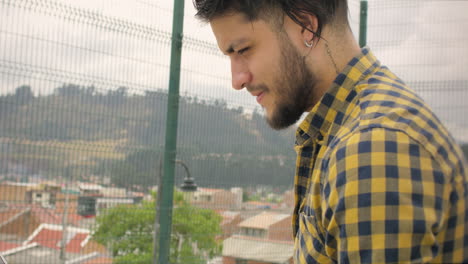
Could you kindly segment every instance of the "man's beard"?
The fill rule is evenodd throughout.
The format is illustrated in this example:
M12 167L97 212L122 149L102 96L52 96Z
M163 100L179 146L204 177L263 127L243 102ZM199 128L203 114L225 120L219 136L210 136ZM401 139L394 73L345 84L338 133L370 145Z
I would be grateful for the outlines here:
M282 93L277 94L271 114L266 119L268 124L274 129L278 130L286 128L296 123L305 111L313 105L313 88L316 84L317 80L312 72L308 70L304 59L288 39L280 38L281 47L282 51L280 61L280 72L276 81L277 89L273 92Z

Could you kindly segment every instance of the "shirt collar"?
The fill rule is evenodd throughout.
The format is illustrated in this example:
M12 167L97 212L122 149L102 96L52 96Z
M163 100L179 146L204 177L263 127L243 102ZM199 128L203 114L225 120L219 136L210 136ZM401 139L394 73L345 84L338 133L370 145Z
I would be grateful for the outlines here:
M298 128L296 134L296 145L302 145L311 138L324 137L330 134L333 124L340 126L346 118L346 110L354 98L357 94L355 88L356 84L364 79L379 67L380 63L371 52L368 47L364 47L358 55L351 60L340 74L339 73L329 89L301 123Z

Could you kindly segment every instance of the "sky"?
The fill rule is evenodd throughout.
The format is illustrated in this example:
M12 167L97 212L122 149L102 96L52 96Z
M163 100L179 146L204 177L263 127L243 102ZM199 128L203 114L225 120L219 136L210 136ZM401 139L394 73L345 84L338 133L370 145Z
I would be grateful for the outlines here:
M73 83L83 85L95 85L101 93L125 85L131 93L143 93L147 90L167 89L169 80L170 42L173 1L161 0L82 0L78 1L60 0L8 0L0 2L0 93L12 93L19 85L30 84L35 94L48 94L64 83ZM468 36L468 1L431 0L370 0L369 5L368 30L368 45L380 60L417 91L427 101L460 141L468 142L468 122L465 117L468 111L465 101L468 96ZM231 90L229 62L218 50L210 27L194 18L195 11L191 0L186 0L185 4L184 33L184 47L182 55L181 94L208 100L222 99L232 106L242 106L249 111L259 106L248 93ZM359 0L349 0L351 26L357 38L359 32Z

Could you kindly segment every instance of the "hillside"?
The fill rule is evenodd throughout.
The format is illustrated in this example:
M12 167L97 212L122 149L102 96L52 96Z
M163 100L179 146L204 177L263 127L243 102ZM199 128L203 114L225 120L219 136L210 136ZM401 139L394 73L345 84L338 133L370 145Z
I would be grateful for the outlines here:
M23 165L32 173L40 173L50 175L61 175L65 169L80 178L86 178L86 174L108 175L119 185L156 183L158 161L161 156L164 140L167 103L167 95L164 91L147 92L143 95L130 95L127 88L121 87L114 91L100 93L96 87L81 87L70 83L56 88L53 94L42 96L34 96L29 86L17 87L15 94L0 96L0 144L3 150L0 156L1 164L15 163ZM179 106L178 157L183 160L190 166L192 173L201 185L226 186L245 184L269 184L292 185L292 179L295 154L292 148L294 140L294 129L277 132L268 127L263 117L255 112L251 118L247 118L242 108L230 109L224 101L206 102L197 98L181 97ZM177 173L183 178L183 171L178 169Z

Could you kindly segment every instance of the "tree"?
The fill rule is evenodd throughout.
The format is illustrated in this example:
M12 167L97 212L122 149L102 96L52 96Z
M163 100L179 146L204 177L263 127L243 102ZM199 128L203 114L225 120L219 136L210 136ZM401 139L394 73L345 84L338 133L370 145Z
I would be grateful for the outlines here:
M158 176L160 168L159 162L161 158L161 152L153 149L145 149L129 154L125 159L114 163L111 169L111 177L113 183L119 186L128 188L133 185L153 185L157 184L156 180Z
M74 96L79 96L84 94L84 90L81 86L74 84L69 83L71 84L63 84L62 86L55 88L54 93L57 95L66 97L67 96L73 97Z
M23 85L21 86L16 88L15 92L15 96L17 99L20 105L24 105L29 103L34 97L30 86L28 85Z
M108 246L115 258L115 263L151 263L153 254L153 237L155 213L155 207L154 201L149 202L144 202L140 205L123 205L110 209L96 218L97 228L92 238L97 241ZM182 194L176 192L174 200L175 207L173 213L173 227L171 240L170 263L206 263L206 258L211 258L221 252L221 245L217 238L220 233L220 229L221 217L212 210L196 208L184 201Z
M128 96L128 88L123 86L121 86L115 90L109 90L106 97L110 106L119 106L123 104L126 100Z

